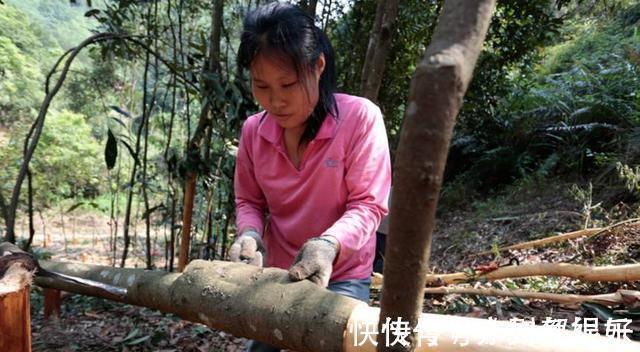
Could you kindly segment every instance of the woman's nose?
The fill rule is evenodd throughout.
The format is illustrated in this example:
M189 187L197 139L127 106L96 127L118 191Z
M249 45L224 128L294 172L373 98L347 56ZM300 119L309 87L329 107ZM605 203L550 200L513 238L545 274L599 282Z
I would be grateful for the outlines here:
M274 108L280 108L285 106L286 104L286 97L282 94L278 92L273 92L270 97L270 105Z

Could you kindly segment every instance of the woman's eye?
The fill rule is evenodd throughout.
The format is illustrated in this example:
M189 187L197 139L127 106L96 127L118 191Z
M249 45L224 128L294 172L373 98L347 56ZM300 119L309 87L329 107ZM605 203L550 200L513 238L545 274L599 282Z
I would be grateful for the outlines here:
M256 88L261 89L267 89L267 86L265 86L255 85Z
M283 85L284 88L289 88L295 86L298 82L299 81L296 81L286 84Z

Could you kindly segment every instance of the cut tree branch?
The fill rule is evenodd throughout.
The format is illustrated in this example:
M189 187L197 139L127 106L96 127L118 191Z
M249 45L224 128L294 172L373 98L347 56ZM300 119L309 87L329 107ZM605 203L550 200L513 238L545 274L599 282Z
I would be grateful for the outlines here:
M578 238L583 237L594 237L602 233L626 224L636 222L640 220L640 218L634 218L622 221L603 228L599 228L585 229L557 235L527 242L499 248L496 250L499 252L510 250L518 250L538 247L552 243ZM470 255L473 257L485 255L494 253L494 251L486 251Z
M534 264L514 265L502 267L492 271L484 273L475 273L462 272L446 274L429 274L425 276L425 285L436 284L450 284L467 283L475 281L486 280L492 281L501 279L514 278L537 276L556 276L567 277L587 282L615 282L640 281L640 264L631 264L623 265L594 267L581 265L561 263L538 263ZM372 287L377 288L382 287L384 280L384 276L377 273L372 278Z
M593 295L559 294L539 292L533 292L522 290L504 290L493 288L448 287L425 288L425 294L461 294L485 296L508 297L516 297L526 299L535 299L555 302L567 305L578 306L583 303L588 302L600 304L608 306L613 306L625 304L627 298L636 301L640 301L640 291L620 290L616 293Z

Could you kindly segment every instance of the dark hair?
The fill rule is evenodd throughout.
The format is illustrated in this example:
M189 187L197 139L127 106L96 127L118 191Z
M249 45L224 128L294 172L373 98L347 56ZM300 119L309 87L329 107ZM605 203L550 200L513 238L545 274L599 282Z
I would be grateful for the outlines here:
M289 58L293 64L298 77L303 77L314 69L321 54L324 54L325 66L319 81L319 100L309 118L299 144L300 146L314 139L329 112L337 119L338 113L334 95L336 88L334 50L324 32L315 26L313 18L296 6L275 1L259 7L247 15L244 20L240 46L238 51L237 64L242 69L249 69L252 62L258 54L264 52Z

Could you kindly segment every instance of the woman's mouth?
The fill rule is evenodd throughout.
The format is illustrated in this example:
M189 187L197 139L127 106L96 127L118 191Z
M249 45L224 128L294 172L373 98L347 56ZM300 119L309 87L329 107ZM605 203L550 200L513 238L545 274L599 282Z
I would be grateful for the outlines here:
M279 120L284 120L288 119L291 115L292 114L273 114L276 119Z

